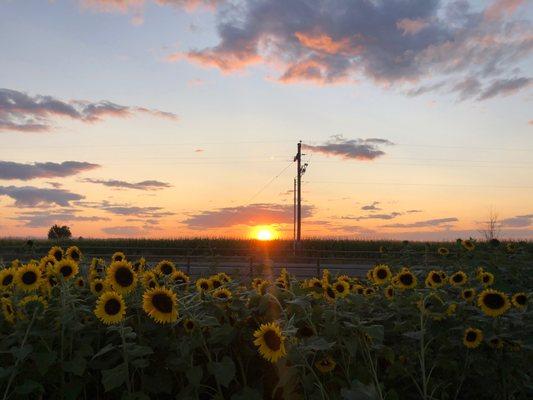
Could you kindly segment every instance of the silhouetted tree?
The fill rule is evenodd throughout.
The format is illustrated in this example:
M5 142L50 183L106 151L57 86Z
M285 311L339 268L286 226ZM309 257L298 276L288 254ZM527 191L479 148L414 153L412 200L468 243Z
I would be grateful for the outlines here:
M60 226L56 224L52 226L49 230L48 235L48 239L66 239L71 238L72 234L69 227L65 225L64 226Z

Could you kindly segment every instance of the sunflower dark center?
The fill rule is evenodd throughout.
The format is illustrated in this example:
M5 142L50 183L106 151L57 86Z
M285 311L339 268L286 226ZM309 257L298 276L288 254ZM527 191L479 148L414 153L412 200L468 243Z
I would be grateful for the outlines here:
M27 285L29 285L34 284L37 280L37 274L33 271L26 271L22 276L22 282Z
M161 265L161 267L160 269L163 274L167 275L171 274L173 270L171 265L164 263L166 264Z
M84 281L80 279L77 283L78 283L78 286L83 287L84 285Z
M469 290L464 292L464 296L467 298L472 297L473 293L473 292Z
M321 282L317 281L316 280L313 284L314 287L317 288L321 288L322 286Z
M113 298L112 298L108 300L107 300L104 306L104 309L107 315L115 315L119 313L121 309L121 304L117 299Z
M468 331L466 335L466 341L470 342L474 342L475 341L477 337L477 333L473 331Z
M515 297L515 301L520 305L525 305L527 302L527 298L526 296L521 294Z
M487 275L483 275L483 282L486 283L490 281L490 277Z
M115 279L120 286L125 287L130 287L133 282L134 277L132 272L129 268L125 267L121 267L116 270L115 275Z
M103 287L103 284L99 282L95 284L94 288L96 292L98 292L102 291Z
M330 365L330 361L327 359L325 359L321 361L321 365L324 367L329 367Z
M213 280L212 283L213 287L216 288L220 287L221 286L221 282L218 280Z
M272 330L268 330L263 336L264 340L266 344L270 350L275 351L279 350L281 346L281 339L278 334L274 331Z
M208 283L206 282L202 282L200 285L200 286L203 290L207 290L209 287Z
M227 293L223 292L219 292L221 293L218 293L216 297L222 299L227 299L228 297Z
M460 274L454 274L452 278L453 281L457 283L460 283L463 279L462 275Z
M488 308L497 310L498 309L502 308L505 304L504 298L499 294L497 293L490 293L486 295L485 295L483 299L483 302Z
M71 251L70 257L75 261L79 261L80 257L80 255L77 251L73 251L72 253Z
M344 292L345 288L344 285L340 284L336 285L336 290L341 293Z
M171 298L166 294L162 293L156 293L152 298L152 303L155 308L160 312L164 313L168 313L172 312L173 307L173 303Z
M58 261L60 261L62 258L62 253L61 251L57 251L53 253L53 257Z
M13 281L13 275L11 274L7 274L2 281L2 285L5 286L6 286L10 285Z
M438 273L433 273L432 276L432 280L436 283L440 283L442 282L442 278L441 277Z
M114 261L122 261L123 259L124 258L120 255L116 255L114 258Z
M411 285L413 282L413 277L410 273L406 273L400 275L399 279L401 283L407 286Z
M387 271L383 269L378 269L376 274L379 279L381 279L381 280L386 278L387 276Z
M67 277L71 275L73 271L72 267L70 265L66 265L66 266L61 267L60 272L63 276L63 277Z
M393 294L393 290L394 289L390 288L387 290L387 294L390 296L394 295Z

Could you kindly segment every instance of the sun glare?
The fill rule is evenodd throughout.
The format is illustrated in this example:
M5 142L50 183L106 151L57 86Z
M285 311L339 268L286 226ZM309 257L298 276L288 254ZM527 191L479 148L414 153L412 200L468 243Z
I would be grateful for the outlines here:
M272 228L268 227L257 227L255 231L255 235L254 235L257 240L264 241L269 241L275 239L276 234L274 230Z

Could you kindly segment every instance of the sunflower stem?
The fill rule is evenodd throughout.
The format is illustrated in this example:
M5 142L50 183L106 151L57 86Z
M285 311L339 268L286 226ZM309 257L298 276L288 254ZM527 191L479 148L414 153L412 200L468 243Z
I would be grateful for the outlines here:
M122 343L123 358L124 360L126 371L127 378L126 381L128 391L131 395L132 392L130 379L129 366L129 362L126 347L126 343L124 333L124 322L121 322L120 328L121 326L120 332Z

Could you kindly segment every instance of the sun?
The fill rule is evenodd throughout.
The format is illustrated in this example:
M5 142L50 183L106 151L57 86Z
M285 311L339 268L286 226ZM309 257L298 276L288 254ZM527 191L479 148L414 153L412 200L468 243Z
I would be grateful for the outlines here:
M272 240L276 238L276 233L274 229L268 226L259 226L254 229L253 237L260 241L268 241Z

